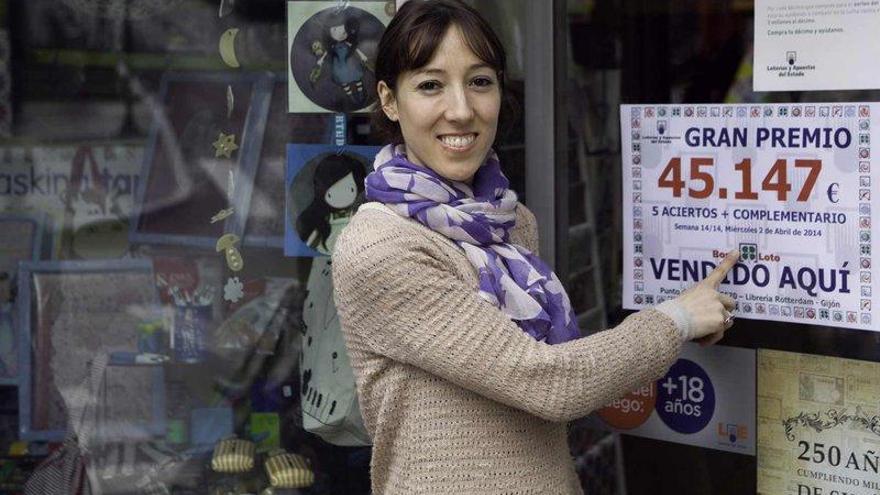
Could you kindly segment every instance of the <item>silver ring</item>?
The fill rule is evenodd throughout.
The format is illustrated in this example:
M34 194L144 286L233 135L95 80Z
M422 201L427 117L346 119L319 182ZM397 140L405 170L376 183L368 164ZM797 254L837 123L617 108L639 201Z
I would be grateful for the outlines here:
M724 319L723 324L725 327L729 327L733 322L734 319L734 315L730 312L726 312L726 315Z

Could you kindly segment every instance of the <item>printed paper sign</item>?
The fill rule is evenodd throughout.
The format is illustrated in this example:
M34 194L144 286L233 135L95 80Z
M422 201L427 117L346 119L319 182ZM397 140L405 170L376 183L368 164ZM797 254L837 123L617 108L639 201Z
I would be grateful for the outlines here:
M702 447L751 455L755 454L755 354L754 350L720 346L703 348L695 344L687 343L681 357L660 380L634 391L599 410L597 414L609 426L622 433Z
M728 250L738 249L742 257L719 288L736 298L739 317L877 330L873 305L874 278L872 212L877 208L872 194L874 177L870 143L878 139L872 115L878 115L880 105L863 103L806 104L790 105L713 105L621 106L624 190L624 308L635 309L656 305L706 277Z
M874 62L880 58L880 0L755 0L754 89L760 91L875 89L880 87L880 71Z
M768 495L874 495L880 492L880 396L880 363L766 350L760 349L758 353L758 461L757 492Z

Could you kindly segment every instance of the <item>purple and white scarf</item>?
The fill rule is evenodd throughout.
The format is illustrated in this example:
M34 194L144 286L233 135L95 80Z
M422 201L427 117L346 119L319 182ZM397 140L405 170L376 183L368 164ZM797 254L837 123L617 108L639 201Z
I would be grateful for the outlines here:
M517 198L516 193L508 188L509 182L501 171L497 156L492 152L475 174L472 185L443 178L431 169L414 164L407 159L403 145L387 145L375 156L374 171L366 177L366 199L383 203L401 216L408 217L447 237L461 247L472 265L478 270L480 296L500 309L524 331L537 340L553 345L580 337L580 331L567 294L555 273L539 258L526 249L509 241L509 232L515 226Z

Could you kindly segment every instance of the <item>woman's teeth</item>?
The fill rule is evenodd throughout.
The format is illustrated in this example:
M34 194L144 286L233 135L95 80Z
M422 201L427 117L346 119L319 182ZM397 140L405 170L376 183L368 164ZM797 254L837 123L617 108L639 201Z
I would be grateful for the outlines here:
M457 136L443 136L439 139L447 146L454 148L465 148L471 144L476 139L476 134L467 134L469 135Z

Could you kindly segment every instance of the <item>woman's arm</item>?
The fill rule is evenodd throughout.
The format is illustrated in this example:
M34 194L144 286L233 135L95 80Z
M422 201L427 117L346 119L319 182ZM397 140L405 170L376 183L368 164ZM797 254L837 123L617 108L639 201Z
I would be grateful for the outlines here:
M356 217L337 242L333 265L336 301L343 327L352 343L395 360L415 366L494 400L550 420L565 421L583 416L632 390L662 375L680 352L681 338L672 320L656 311L644 311L631 316L616 328L574 341L554 346L534 341L497 308L478 297L476 290L455 275L445 254L420 232L401 232L399 221L395 228L384 213L363 212L371 216L358 222Z

